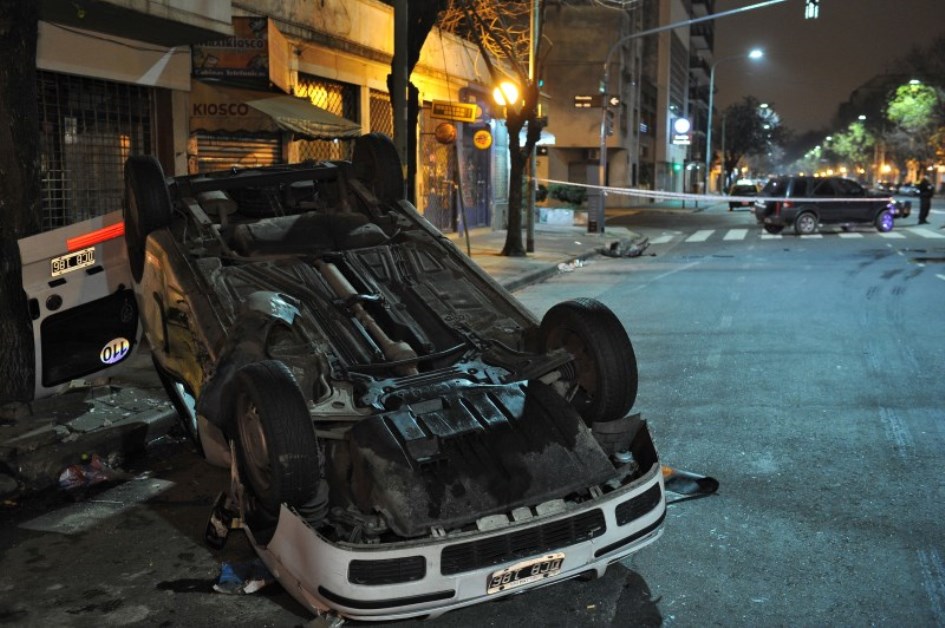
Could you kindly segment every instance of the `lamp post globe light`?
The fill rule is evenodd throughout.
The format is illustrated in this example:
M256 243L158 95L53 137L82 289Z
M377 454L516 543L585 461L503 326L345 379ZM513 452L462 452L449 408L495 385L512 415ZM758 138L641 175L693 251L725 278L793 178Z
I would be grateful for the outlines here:
M715 71L717 66L722 62L734 59L744 58L746 55L742 54L738 54L721 58L713 62L710 68L709 99L708 104L705 155L705 193L709 192L710 171L712 160L712 124L713 112ZM760 59L765 55L761 49L756 48L747 53L747 58L754 60Z

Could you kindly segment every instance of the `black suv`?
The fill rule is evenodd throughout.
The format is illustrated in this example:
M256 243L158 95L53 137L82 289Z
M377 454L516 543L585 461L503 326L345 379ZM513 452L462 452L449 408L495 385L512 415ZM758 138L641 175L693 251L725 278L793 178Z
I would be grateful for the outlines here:
M840 177L783 176L770 179L763 189L754 205L755 217L768 233L778 234L787 226L793 225L796 235L814 234L820 224L832 224L873 223L880 232L892 231L895 217L907 217L911 210L911 202L900 203L890 197L871 193L855 181Z

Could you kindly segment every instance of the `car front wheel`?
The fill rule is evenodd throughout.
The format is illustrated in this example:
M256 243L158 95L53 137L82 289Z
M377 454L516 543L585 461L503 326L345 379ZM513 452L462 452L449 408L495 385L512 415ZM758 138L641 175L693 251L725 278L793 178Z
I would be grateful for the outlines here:
M798 235L809 235L814 233L817 229L818 221L815 215L811 212L804 212L796 217L794 224L795 233Z
M246 510L247 522L257 543L266 546L274 534L281 504L294 508L304 507L316 500L321 476L321 463L318 443L305 398L287 367L274 359L250 364L240 369L235 382L236 397L235 422L240 475L251 494Z
M638 372L634 350L624 327L610 309L597 300L581 298L556 304L543 316L539 332L542 345L546 351L563 348L574 357L573 371L568 382L568 399L587 424L617 420L625 416L634 404L638 386Z
M875 219L875 225L878 231L883 232L888 232L892 230L894 225L894 220L893 213L887 209L878 214Z

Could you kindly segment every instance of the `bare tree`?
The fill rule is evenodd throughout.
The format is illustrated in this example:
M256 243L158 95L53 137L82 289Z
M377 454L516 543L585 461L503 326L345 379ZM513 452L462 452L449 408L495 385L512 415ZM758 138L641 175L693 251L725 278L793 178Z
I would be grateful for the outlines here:
M449 8L441 15L439 26L475 43L483 56L493 82L497 85L506 78L503 73L508 72L519 87L521 101L506 105L506 124L509 135L510 168L508 197L509 207L506 242L500 254L508 256L526 256L522 235L523 187L525 168L541 133L541 122L539 118L539 86L541 50L540 20L545 4L544 0L450 0ZM529 59L535 45L534 71L529 73ZM521 143L520 132L526 128L525 143ZM538 26L533 33L531 27L533 15Z
M39 123L36 94L36 72L35 67L39 3L19 0L0 0L0 50L4 50L4 59L0 67L0 184L0 354L0 401L25 401L31 399L35 381L33 369L34 357L32 329L23 288L21 263L17 239L39 231L40 197L39 158Z

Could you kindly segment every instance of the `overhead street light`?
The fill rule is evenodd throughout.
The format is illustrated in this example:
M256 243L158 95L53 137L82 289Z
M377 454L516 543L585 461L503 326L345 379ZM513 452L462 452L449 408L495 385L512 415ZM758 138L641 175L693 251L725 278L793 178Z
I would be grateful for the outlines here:
M728 60L744 58L746 55L741 54L724 57L713 62L710 69L709 99L708 104L705 154L705 193L709 192L710 171L712 160L712 150L711 146L712 138L712 124L713 112L715 71L717 66L721 63ZM749 59L756 60L761 58L765 55L761 49L755 48L750 51L747 55ZM724 161L724 154L722 157Z

